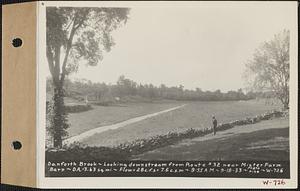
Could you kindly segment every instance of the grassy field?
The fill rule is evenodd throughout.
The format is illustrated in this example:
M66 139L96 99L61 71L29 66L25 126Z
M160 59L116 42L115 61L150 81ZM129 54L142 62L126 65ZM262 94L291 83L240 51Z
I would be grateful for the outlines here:
M208 135L205 137L201 137L183 141L177 144L158 149L133 157L134 159L145 160L170 160L174 159L179 160L250 160L266 160L285 161L289 160L289 137L288 118L281 118L261 122L260 123L242 126L227 130L223 132L218 132L216 136Z
M91 129L120 122L132 118L163 110L180 105L180 103L173 101L155 101L151 103L132 103L120 104L112 106L102 106L92 105L93 109L88 111L77 113L71 113L68 115L69 117L70 128L68 130L69 136L77 135Z
M184 102L188 105L184 107L174 111L162 114L158 116L151 118L114 130L109 130L83 140L83 143L93 146L111 146L141 138L148 138L152 136L166 134L171 131L181 132L191 128L197 129L210 128L211 124L211 116L215 115L219 123L223 123L248 117L252 117L270 110L279 109L279 105L267 105L263 102L253 101L239 101L217 102ZM104 109L91 111L70 115L70 121L73 124L70 129L75 128L77 132L83 131L83 129L91 128L104 125L129 118L137 115L141 115L158 111L163 109L183 104L180 102L173 103L158 103L156 104L146 103L134 105L130 105L124 108L120 107L104 107Z

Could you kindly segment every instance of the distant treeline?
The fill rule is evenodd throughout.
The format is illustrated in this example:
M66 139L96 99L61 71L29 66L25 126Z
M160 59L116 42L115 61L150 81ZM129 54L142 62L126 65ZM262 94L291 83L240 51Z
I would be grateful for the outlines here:
M194 90L184 89L184 86L180 85L176 87L167 87L166 85L162 84L158 87L151 84L139 84L131 80L126 78L122 74L119 78L116 84L96 83L84 79L80 80L72 81L67 79L64 84L65 96L83 100L87 97L89 101L108 101L125 98L125 97L132 96L140 97L150 99L167 99L174 100L197 101L222 101L245 100L254 99L258 97L272 97L271 93L265 93L249 92L245 94L240 88L236 91L229 91L226 93L221 92L220 90L212 91L202 91L199 87ZM52 84L51 79L47 79L47 92L51 92L53 88L52 89Z

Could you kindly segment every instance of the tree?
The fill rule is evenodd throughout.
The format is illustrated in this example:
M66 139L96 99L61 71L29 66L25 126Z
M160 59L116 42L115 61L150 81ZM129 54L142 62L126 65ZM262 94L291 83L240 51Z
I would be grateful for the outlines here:
M54 147L62 147L62 136L66 134L65 129L68 127L66 115L64 108L64 92L63 88L66 76L72 72L76 72L78 68L79 63L85 63L86 65L95 66L102 58L103 50L109 51L114 44L111 34L112 31L116 29L127 21L129 10L128 8L85 8L63 7L48 7L46 11L46 27L47 31L46 40L46 54L54 88L53 103L53 113L54 111L51 127L53 128L52 132Z
M288 109L289 105L289 77L290 79L289 70L289 47L290 39L288 30L284 30L284 31L280 33L275 35L273 39L268 42L264 42L255 52L252 59L246 65L246 70L244 76L247 80L252 90L261 91L270 91L274 92L275 96L280 100L283 105L284 109Z

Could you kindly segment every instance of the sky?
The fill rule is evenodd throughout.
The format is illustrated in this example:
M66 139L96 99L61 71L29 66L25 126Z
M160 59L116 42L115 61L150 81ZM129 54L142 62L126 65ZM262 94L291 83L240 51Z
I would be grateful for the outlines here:
M279 4L275 3L243 6L240 4L210 5L188 6L172 6L132 7L127 24L112 33L116 44L109 53L104 53L104 59L96 66L88 66L81 64L77 73L71 75L70 79L83 78L96 82L115 83L120 75L142 84L149 83L156 85L164 84L168 86L176 86L183 85L185 89L194 89L198 87L204 90L214 91L218 89L222 91L236 90L245 86L242 76L247 60L251 59L253 52L262 42L270 40L277 33L283 30L291 28L291 14Z

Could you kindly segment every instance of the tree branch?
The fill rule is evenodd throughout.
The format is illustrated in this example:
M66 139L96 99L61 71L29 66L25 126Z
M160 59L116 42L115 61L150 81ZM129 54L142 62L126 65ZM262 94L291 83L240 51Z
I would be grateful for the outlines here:
M47 46L47 50L46 51L48 63L49 69L52 76L54 76L54 67L53 58L53 54L51 49L50 46Z
M75 21L75 15L71 20L69 24L67 25L65 30L68 30L72 23L73 22Z
M62 68L61 79L60 78L61 83L63 83L65 78L66 72L67 72L66 70L66 66L70 52L70 51L72 47L72 43L75 33L78 28L75 27L76 15L76 13L74 19L74 20L70 34L69 38L68 39L66 48L66 52L63 62Z
M58 83L59 82L60 68L60 52L61 46L60 44L58 45L54 48L54 61L55 65L54 66L54 71L53 69L54 73L53 78L54 83Z

